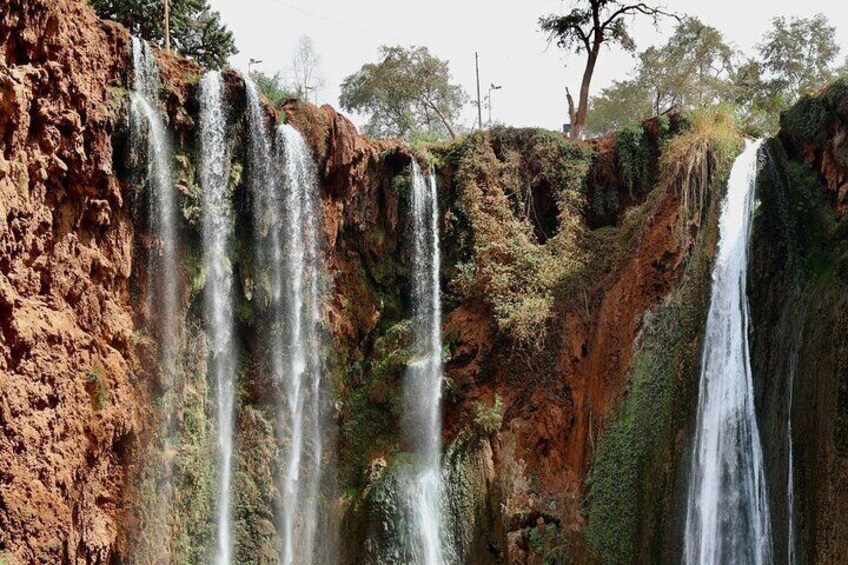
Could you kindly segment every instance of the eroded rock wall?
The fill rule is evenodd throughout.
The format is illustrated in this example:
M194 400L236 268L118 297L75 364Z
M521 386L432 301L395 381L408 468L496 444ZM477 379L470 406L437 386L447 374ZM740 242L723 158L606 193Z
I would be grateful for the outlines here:
M796 558L805 563L840 563L848 559L846 537L846 499L842 494L848 486L848 452L845 440L848 435L848 338L845 319L848 306L848 275L845 205L848 175L848 93L844 79L816 95L807 97L782 116L780 137L770 142L758 189L760 205L754 223L750 297L754 327L752 357L759 418L767 461L776 563L789 563L790 524L794 524ZM794 493L791 504L795 514L790 518L788 422L792 421Z
M120 85L120 73L125 61L126 35L120 28L100 22L84 3L47 0L9 0L0 9L0 265L0 505L0 555L13 556L21 563L46 562L106 563L114 557L124 509L122 495L133 438L141 432L145 408L134 375L133 314L128 283L133 261L133 227L124 194L113 170L111 91Z

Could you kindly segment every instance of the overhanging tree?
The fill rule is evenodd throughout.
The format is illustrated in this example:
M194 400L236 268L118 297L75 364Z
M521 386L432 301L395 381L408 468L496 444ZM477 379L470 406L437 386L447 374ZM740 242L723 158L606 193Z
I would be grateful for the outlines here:
M644 3L632 3L615 0L579 0L569 13L565 15L553 14L540 18L541 29L549 34L550 41L555 41L559 47L585 54L586 60L577 105L567 88L567 95L572 138L579 139L587 120L589 104L590 87L602 47L618 45L631 52L635 50L635 44L627 29L626 18L641 15L653 18L655 25L662 16L678 17L662 8Z
M169 0L170 9L169 17L172 46L176 51L208 68L219 68L225 65L229 57L237 53L232 33L220 22L220 14L209 7L208 0ZM118 22L128 28L131 33L161 47L165 47L165 4L163 0L89 0L99 17Z

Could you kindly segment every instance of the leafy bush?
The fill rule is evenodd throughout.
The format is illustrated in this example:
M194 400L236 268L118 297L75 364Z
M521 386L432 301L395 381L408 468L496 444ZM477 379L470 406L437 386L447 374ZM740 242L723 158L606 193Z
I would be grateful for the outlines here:
M494 403L490 406L480 402L476 402L474 406L474 429L476 434L480 437L489 437L493 436L499 432L503 423L503 402L500 396L496 395Z
M727 169L741 149L742 142L732 109L724 105L696 111L691 114L691 129L670 140L667 144L660 161L661 181L666 187L678 190L683 208L682 220L679 225L678 237L685 241L692 237L693 229L701 225L709 191L716 171L723 171Z
M650 163L653 152L644 128L643 124L635 124L624 128L619 134L617 142L618 164L621 177L626 184L632 198L636 198L636 193L648 182L650 174Z
M580 270L584 260L580 253L579 238L583 230L581 211L585 201L585 183L595 153L586 146L570 142L557 134L528 130L498 130L490 136L475 134L465 140L452 156L458 162L455 178L458 195L455 212L467 220L472 235L471 258L459 266L455 283L462 295L483 297L492 308L499 328L521 343L541 348L554 303L554 291ZM536 231L541 220L533 214L534 192L540 190L550 195L556 207L554 233L540 239ZM512 151L520 139L522 154L519 160ZM501 158L495 153L494 144L500 149Z

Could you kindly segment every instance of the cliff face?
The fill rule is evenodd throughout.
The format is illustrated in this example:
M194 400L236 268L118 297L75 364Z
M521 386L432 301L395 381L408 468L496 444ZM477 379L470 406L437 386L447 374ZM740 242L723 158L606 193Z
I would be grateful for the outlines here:
M292 101L279 111L266 107L271 126L286 121L302 132L315 152L322 192L324 262L327 274L325 320L333 412L327 439L333 471L323 487L327 531L346 531L344 538L321 540L348 563L374 563L393 551L398 474L408 458L401 433L403 370L410 358L408 167L413 157L434 165L439 182L445 350L443 470L451 501L446 520L457 563L616 562L677 562L686 460L720 196L738 138L723 142L676 118L655 120L591 144L574 144L549 131L500 129L447 144L415 149L397 141L375 142L359 135L351 122L331 109ZM150 238L130 156L127 122L128 37L123 29L98 21L82 0L12 0L0 15L0 210L0 393L0 556L25 562L204 561L210 542L215 439L211 426L198 239L198 82L203 70L181 59L158 54L164 80L160 103L173 136L180 212L181 366L174 383L159 373L144 295ZM754 361L773 484L773 507L785 515L784 447L787 390L774 375L785 373L796 349L796 460L821 462L798 466L798 533L809 561L838 559L839 499L843 473L841 379L846 357L841 346L822 356L818 349L842 341L843 284L837 216L845 196L844 101L833 95L823 137L783 134L789 157L775 158L775 181L762 189L764 209L757 221L751 297L756 327L782 329L755 335ZM245 234L233 251L240 368L234 513L238 562L273 561L277 546L273 484L279 447L274 433L273 383L258 370L257 321L264 311L251 297L250 240ZM240 226L252 221L243 79L226 71L231 186ZM823 210L832 232L801 236L816 217L798 215L797 184L806 177L791 159L804 159L832 192L800 210ZM172 419L176 437L161 438L164 419ZM164 479L170 483L168 507L160 504Z
M111 138L110 90L121 84L126 34L115 27L101 23L83 3L10 0L0 11L0 190L0 421L0 555L7 551L23 562L107 562L114 553L123 511L122 488L127 478L129 448L142 429L145 411L133 374L133 315L128 282L132 265L133 227L124 195L114 174Z
M199 321L194 176L197 160L197 67L174 57L158 57L166 79L161 101L174 137L183 226L183 379L171 393L155 365L155 346L145 328L151 316L143 300L148 233L137 203L127 137L128 35L120 28L99 22L82 2L11 2L2 17L2 208L2 352L0 550L20 560L77 561L201 559L207 546L214 437L205 421L209 408L205 369L206 347ZM446 340L445 472L451 479L451 532L464 562L539 562L551 551L585 557L580 501L598 442L634 368L633 342L645 329L644 316L680 285L700 224L682 216L680 187L671 182L647 197L660 178L660 147L686 125L657 122L589 148L543 132L502 130L417 155L436 164L441 185ZM330 519L360 533L339 549L351 563L371 559L360 551L391 516L392 468L404 448L398 430L402 369L408 358L409 278L405 171L416 152L400 143L368 141L334 110L292 102L280 114L268 108L272 124L284 119L302 131L315 150L322 187L326 269L331 279L325 318L335 354L327 361L334 387L337 477L330 486L339 498ZM237 523L239 560L252 563L274 553L273 499L262 485L273 479L273 413L264 376L247 372L240 383ZM240 76L225 72L231 123L233 170L244 170L244 90ZM248 299L240 301L238 325L246 368L255 352L253 323L258 310ZM155 507L161 468L173 468L174 505L164 513ZM164 449L159 422L170 409L180 433L174 450ZM250 201L245 182L232 174L236 200ZM171 544L157 542L156 531L171 536ZM237 261L235 272L246 273L250 263ZM497 249L522 242L503 257Z
M752 359L761 424L769 470L770 500L776 539L789 540L790 526L795 531L796 555L808 563L838 563L848 559L846 546L845 497L848 457L846 449L848 382L848 353L845 318L847 293L845 199L848 188L848 155L845 143L848 131L848 91L843 80L816 96L807 97L783 116L780 137L771 142L758 189L761 206L754 226L751 274L751 304L755 331L752 343ZM790 417L794 492L788 490ZM788 544L775 547L776 563L788 563Z

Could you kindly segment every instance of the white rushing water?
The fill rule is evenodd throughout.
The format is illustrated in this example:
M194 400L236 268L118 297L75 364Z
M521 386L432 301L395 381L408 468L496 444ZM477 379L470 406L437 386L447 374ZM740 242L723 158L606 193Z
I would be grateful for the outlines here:
M807 310L805 304L801 309L799 318L801 321L799 329L795 337L795 341L789 360L787 375L787 429L786 433L787 453L787 490L786 494L787 512L787 565L794 565L797 561L794 498L794 460L793 427L794 390L798 367L798 359L800 355L800 349L803 343L804 325Z
M426 178L417 163L413 161L411 203L413 250L412 280L413 338L414 357L406 371L406 433L417 455L408 496L412 512L412 549L415 562L425 565L441 565L444 561L441 540L441 514L440 505L442 490L440 471L441 451L441 405L442 355L440 289L440 256L437 194L435 177L432 172Z
M210 372L214 383L218 458L218 468L216 498L216 543L214 562L220 565L230 564L232 558L231 496L236 356L233 340L233 326L232 269L228 254L233 231L233 214L229 196L227 154L225 139L226 122L222 102L222 80L219 72L208 72L200 83L201 115L200 119L201 159L199 174L203 197L203 236L204 268L206 272L205 297L205 314L211 347Z
M720 218L720 237L713 271L711 300L703 348L696 431L688 494L684 556L685 563L706 565L732 563L767 564L772 562L772 538L762 448L756 419L748 337L750 328L747 282L748 254L760 142L747 142L745 149L733 165Z
M311 149L298 131L289 125L281 125L277 132L277 158L280 182L269 185L283 189L270 195L270 207L283 211L282 219L270 219L270 230L276 234L265 240L272 245L267 254L271 259L272 310L277 312L275 323L276 344L273 348L275 377L281 386L282 398L279 408L279 435L283 446L280 477L281 507L281 562L286 565L315 562L315 556L318 492L322 450L321 409L321 383L319 281L321 270L320 258L319 191L316 167Z
M145 42L133 36L132 41L133 75L133 89L131 93L130 119L132 133L131 142L137 155L144 153L143 159L147 166L147 213L150 231L153 241L148 269L148 308L160 346L162 367L168 380L172 379L176 368L179 324L176 319L178 304L178 274L176 248L178 238L176 198L172 170L172 152L170 140L158 105L160 86L158 65L151 47Z
M175 395L179 352L180 323L177 318L179 306L178 300L177 215L176 197L172 169L172 148L159 105L160 80L158 63L148 43L133 36L132 41L133 82L130 97L130 138L131 152L136 164L144 165L140 186L144 188L147 228L151 243L147 260L147 286L145 295L150 331L159 345L159 365L165 386L163 400ZM168 560L168 525L173 496L173 458L165 456L150 469L156 483L156 502L152 509L153 518L145 521L141 550L147 559L162 561ZM175 442L174 412L166 411L159 422L162 453L168 453Z

